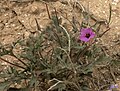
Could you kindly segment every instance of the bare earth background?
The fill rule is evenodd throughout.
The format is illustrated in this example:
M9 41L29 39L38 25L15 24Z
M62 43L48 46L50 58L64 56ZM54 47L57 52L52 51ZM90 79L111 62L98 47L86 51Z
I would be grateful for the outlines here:
M32 33L36 34L36 28L35 17L38 21L38 22L42 29L43 28L50 23L50 21L47 13L46 6L43 2L39 1L40 0L32 2L32 0L0 0L0 42L3 44L9 44L21 38L28 38L28 36ZM83 4L83 6L87 8L89 4L89 11L93 13L93 14L101 19L108 19L109 15L109 2L112 6L112 17L110 27L111 29L103 36L101 40L101 44L105 47L107 54L112 55L120 55L120 0L43 0L45 1L49 1L48 4L49 9L51 14L54 13L54 7L56 8L59 13L59 17L62 17L62 23L66 23L68 27L68 30L72 30L71 29L67 20L63 19L63 15L67 15L70 20L74 15L76 17L78 21L80 20L81 22L80 14L78 10L74 10L74 13L72 9L72 4L74 4L76 2ZM105 31L104 27L103 26L102 31ZM1 63L2 65L6 65L5 63ZM6 59L8 59L7 57Z

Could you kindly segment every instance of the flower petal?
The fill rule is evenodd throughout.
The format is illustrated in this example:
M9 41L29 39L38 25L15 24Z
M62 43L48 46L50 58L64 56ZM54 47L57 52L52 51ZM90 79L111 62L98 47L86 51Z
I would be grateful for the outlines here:
M82 28L81 30L81 34L84 34L92 32L92 29L90 28Z
M95 33L93 31L90 35L90 38L94 38L95 37Z
M90 39L83 36L80 36L80 40L86 42L88 42Z
M82 28L81 31L80 36L80 40L86 42L87 42L92 38L94 38L95 34L92 30L91 28ZM90 37L88 38L87 39L86 34L90 34Z

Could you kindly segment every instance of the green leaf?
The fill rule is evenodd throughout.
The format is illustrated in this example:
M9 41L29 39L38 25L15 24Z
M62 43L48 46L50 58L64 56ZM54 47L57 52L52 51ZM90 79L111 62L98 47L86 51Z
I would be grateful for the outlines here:
M21 88L21 90L19 91L31 91L31 88L27 88L29 87L25 88Z
M98 57L100 58L98 58L94 61L83 68L83 70L82 70L84 74L86 74L90 72L92 72L92 71L95 66L96 65L101 64L102 62L102 64L107 62L110 61L110 58L106 56L103 54ZM95 58L94 57L94 59L95 59Z
M59 26L59 24L58 17L54 16L52 16L52 19L55 25L55 26Z
M32 77L30 80L29 85L30 88L36 88L39 84L39 83L36 77Z
M9 87L12 83L8 81L6 81L1 83L0 84L0 91L3 91Z
M74 46L75 49L83 49L85 47L83 46Z

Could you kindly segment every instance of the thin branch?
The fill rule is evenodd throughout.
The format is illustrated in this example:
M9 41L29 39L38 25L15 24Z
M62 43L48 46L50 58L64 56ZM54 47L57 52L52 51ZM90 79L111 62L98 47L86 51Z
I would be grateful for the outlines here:
M80 50L76 58L77 61L78 59L79 61L80 57L82 57L85 52L97 41L94 41L94 42L84 48L82 51Z
M109 5L109 9L110 7L109 11L109 15L108 24L110 24L112 15L112 7L110 3Z
M7 63L20 68L25 69L27 69L23 67L16 64L14 64L0 57L0 61L1 60Z
M15 58L27 67L29 66L21 60L21 59L16 56L17 55L12 54L11 56L15 57Z
M101 37L111 29L108 27L107 30L102 33L99 37Z
M39 24L38 23L37 19L35 18L37 28L36 29L36 30L41 31L41 28Z
M112 77L115 84L117 83L115 82L117 82L114 74L112 70L111 66L109 66L110 73Z
M71 43L70 36L67 30L61 25L60 24L61 29L62 27L65 32L68 38L68 51L70 55Z
M55 15L59 26L59 21L56 8L54 8L55 12Z
M59 44L61 48L63 47L60 39L58 35L54 30L55 29L52 30L56 37L57 37ZM57 40L56 39L56 41L57 41Z
M50 14L47 3L45 3L47 11L47 13L50 20L51 18Z
M65 49L58 47L60 49L65 52L68 57L68 61L69 60L71 64L71 68L73 69L74 75L73 73L74 79L75 83L76 81L77 87L78 88L80 89L80 87L79 83L77 79L77 75L76 77L77 73L77 72L71 59L70 56Z
M60 49L65 52L67 56L69 61L70 61L71 65L72 68L75 74L77 73L72 61L69 55L65 49L58 47Z

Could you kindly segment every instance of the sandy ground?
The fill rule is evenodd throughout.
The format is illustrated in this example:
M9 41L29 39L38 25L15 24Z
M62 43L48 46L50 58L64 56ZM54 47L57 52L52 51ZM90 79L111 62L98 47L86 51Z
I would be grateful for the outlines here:
M50 23L50 20L47 13L46 4L38 0L37 2L32 2L32 0L0 0L0 42L3 44L8 44L13 42L21 38L28 38L28 36L32 33L36 33L36 27L35 18L36 18L41 28L43 28ZM109 50L107 53L116 55L116 54L120 55L120 0L50 0L47 4L49 8L50 14L54 14L54 6L59 13L59 17L61 17L62 19L62 23L66 23L68 27L68 30L72 30L71 29L67 20L66 20L62 17L66 14L69 19L71 19L73 15L74 17L75 15L76 19L81 21L79 10L75 10L73 11L71 6L76 2L83 4L84 7L88 8L89 5L89 11L93 13L93 14L101 19L108 19L109 15L109 3L111 4L112 8L112 17L110 27L111 29L102 37L101 42L106 49ZM103 33L106 29L103 27L101 31L103 31ZM45 0L43 1L47 1L49 0ZM54 2L51 2L52 1Z
M40 26L43 28L48 24L49 24L49 18L47 13L46 6L44 3L38 2L30 2L30 0L17 0L20 2L16 2L16 0L11 0L6 2L6 0L1 0L0 3L0 40L3 44L7 44L11 43L19 38L28 37L31 32L36 32L36 28L35 17L38 21ZM52 0L57 2L48 2L48 6L51 14L52 13L54 12L54 7L56 8L58 12L63 12L58 16L61 17L66 14L69 18L69 19L74 15L77 19L81 21L79 12L77 10L73 12L71 6L75 1L79 2L79 3L83 4L84 7L88 8L88 4L89 6L89 11L93 13L96 16L102 19L108 19L109 15L109 2L112 6L112 17L110 27L111 28L110 31L105 34L102 39L102 43L109 49L113 49L111 52L114 50L114 54L119 53L120 49L119 43L120 41L120 23L119 25L120 19L120 1L118 0L109 1L109 0L70 0ZM66 20L63 19L62 23L66 23L69 25ZM105 31L104 27L101 31ZM68 29L70 30L69 27Z

